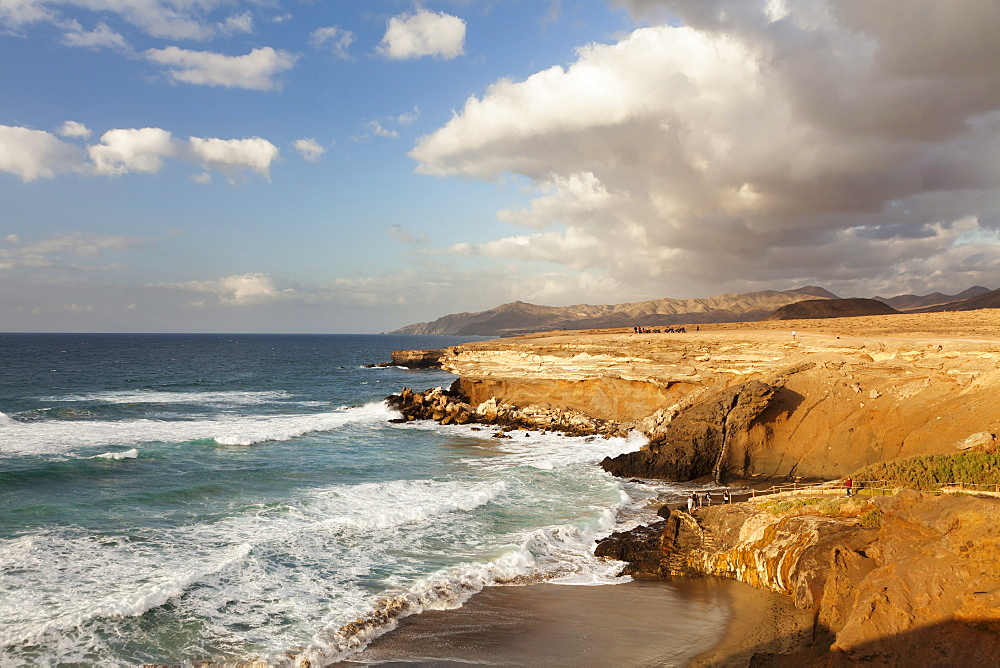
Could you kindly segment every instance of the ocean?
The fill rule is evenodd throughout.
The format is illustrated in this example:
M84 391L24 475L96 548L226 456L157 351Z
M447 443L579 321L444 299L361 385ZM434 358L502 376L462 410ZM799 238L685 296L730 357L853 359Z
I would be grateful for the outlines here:
M443 371L364 367L388 360L391 350L442 347L469 339L381 335L120 335L2 334L0 343L0 665L116 665L262 662L287 666L307 659L318 666L348 658L411 614L457 607L488 585L546 583L573 585L615 584L618 565L593 557L594 539L650 519L649 500L671 488L615 479L595 466L602 458L641 448L643 438L607 439L515 432L513 439L492 439L492 429L421 422L395 425L382 399L406 386L419 390L451 384L455 377Z

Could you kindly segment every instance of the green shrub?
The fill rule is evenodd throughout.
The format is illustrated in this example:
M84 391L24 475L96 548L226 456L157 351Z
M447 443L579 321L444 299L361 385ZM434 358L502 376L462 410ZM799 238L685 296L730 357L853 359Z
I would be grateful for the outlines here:
M929 455L898 459L871 465L863 468L853 474L853 478L860 481L872 481L885 480L890 487L895 486L930 491L938 489L941 485L954 482L982 485L1000 485L1000 454L975 451L970 451L947 455Z
M884 514L883 511L878 508L871 508L860 515L858 519L861 526L867 528L879 528Z

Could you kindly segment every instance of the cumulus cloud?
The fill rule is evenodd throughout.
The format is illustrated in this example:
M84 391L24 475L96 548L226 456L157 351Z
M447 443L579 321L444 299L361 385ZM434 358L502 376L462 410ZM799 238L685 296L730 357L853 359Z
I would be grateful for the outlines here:
M310 43L314 48L327 50L338 59L347 60L350 58L349 49L354 40L354 35L352 31L343 29L337 26L329 26L315 29L310 35Z
M232 56L206 51L195 51L172 46L162 49L148 49L143 53L148 60L168 67L168 75L175 81L197 85L230 87L254 90L277 90L281 88L280 82L275 80L276 76L294 66L297 57L291 53L267 47L256 48L246 55Z
M193 163L204 169L214 169L230 175L248 171L268 179L271 167L280 157L279 149L272 143L259 137L232 139L191 137L186 142L175 139L169 131L153 127L108 130L101 137L99 143L87 146L85 150L72 143L61 140L55 134L23 127L0 125L0 172L11 173L26 182L70 173L115 176L131 173L156 174L162 170L168 158ZM87 138L92 132L79 122L67 121L57 131L65 137ZM191 178L200 183L211 183L211 175L206 172Z
M320 158L326 151L314 138L305 138L294 141L293 147L298 151L302 158L309 162L318 162Z
M70 137L89 138L92 134L91 130L84 124L76 121L65 121L58 131L58 134L64 137Z
M497 179L511 173L526 176L538 193L527 208L500 212L500 220L536 230L478 245L456 245L447 252L503 258L528 258L598 273L638 294L715 293L721 287L737 290L815 282L844 289L911 285L920 271L940 278L936 286L961 289L979 272L977 282L994 287L1000 280L996 264L975 260L1000 250L995 232L1000 222L1000 111L1000 43L1000 14L989 0L966 0L946 8L929 0L777 2L773 0L622 0L618 3L653 25L633 31L614 43L583 46L571 66L546 69L522 81L496 81L482 97L472 97L446 125L418 141L411 154L422 173ZM954 231L974 227L974 245ZM962 278L945 283L945 266Z
M197 138L193 137L189 139L189 147L197 162L207 168L212 168L224 172L230 172L249 170L267 178L271 166L279 155L279 149L269 141L258 137L242 139Z
M464 54L464 44L466 28L465 21L455 16L421 9L413 14L405 13L390 19L386 32L378 48L379 53L391 59L398 60L411 59L429 56L452 59Z
M11 173L26 182L41 178L52 178L60 174L78 171L82 168L82 152L75 146L59 139L50 133L17 126L0 125L0 171Z
M123 174L131 172L158 173L163 166L164 158L174 155L176 151L170 132L158 128L143 128L139 129L117 129L108 131L102 135L100 144L87 148L95 170L99 174L114 175Z

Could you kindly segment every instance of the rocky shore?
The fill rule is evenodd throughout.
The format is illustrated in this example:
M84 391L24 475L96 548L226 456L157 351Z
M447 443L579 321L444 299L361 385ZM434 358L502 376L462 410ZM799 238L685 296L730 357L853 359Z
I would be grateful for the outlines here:
M642 450L602 461L603 468L618 476L675 480L830 480L844 477L866 465L904 456L957 452L975 441L993 445L1000 430L996 399L1000 386L1000 311L933 314L702 327L700 333L648 335L625 331L557 332L466 344L440 351L440 365L460 376L449 390L406 391L387 399L407 420L432 419L444 424L491 424L500 437L515 429L558 431L574 435L619 436L638 430L650 440ZM776 643L741 648L706 660L710 665L851 665L859 661L898 665L919 654L922 665L951 665L977 657L1000 654L1000 500L938 497L905 491L895 496L865 500L827 500L779 506L751 502L699 509L697 516L666 509L664 522L607 538L597 553L627 562L629 573L668 577L718 575L790 597L797 607L813 614L812 626Z
M794 502L776 500L701 508L695 517L674 509L662 523L602 540L596 554L628 562L626 573L666 576L723 576L791 597L796 607L813 613L813 628L793 640L789 655L779 656L752 648L742 657L729 657L736 664L753 659L755 665L851 665L858 662L908 666L918 656L922 666L954 666L1000 655L1000 500L968 497L937 496L905 490L893 496L858 499L797 497Z

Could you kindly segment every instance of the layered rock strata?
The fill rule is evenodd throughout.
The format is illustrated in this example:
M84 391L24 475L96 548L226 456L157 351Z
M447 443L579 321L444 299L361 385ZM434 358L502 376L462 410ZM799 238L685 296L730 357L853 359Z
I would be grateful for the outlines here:
M940 497L914 492L902 492L895 496L845 502L837 516L810 514L810 504L779 514L753 503L701 508L696 517L674 510L659 524L612 536L598 544L597 555L627 561L627 573L661 575L718 575L790 596L797 607L813 611L816 619L812 642L800 646L797 665L839 665L857 662L875 662L885 665L908 665L917 656L923 666L950 666L1000 656L1000 500L965 497Z
M614 470L621 475L681 478L712 473L773 478L839 479L868 464L900 457L953 452L974 433L1000 433L1000 415L995 406L1000 387L1000 313L983 311L969 314L904 315L787 323L777 332L771 322L708 328L685 334L643 334L615 331L558 332L465 344L447 349L441 357L442 367L460 376L455 391L473 408L493 398L499 404L578 413L644 432L651 440L650 448ZM735 419L745 411L718 411L738 388L754 380L773 389L766 403L754 401L753 417ZM822 326L828 330L799 329L793 338L791 328ZM688 426L669 426L683 416ZM976 332L976 339L961 338L966 331ZM989 330L994 338L980 338Z

